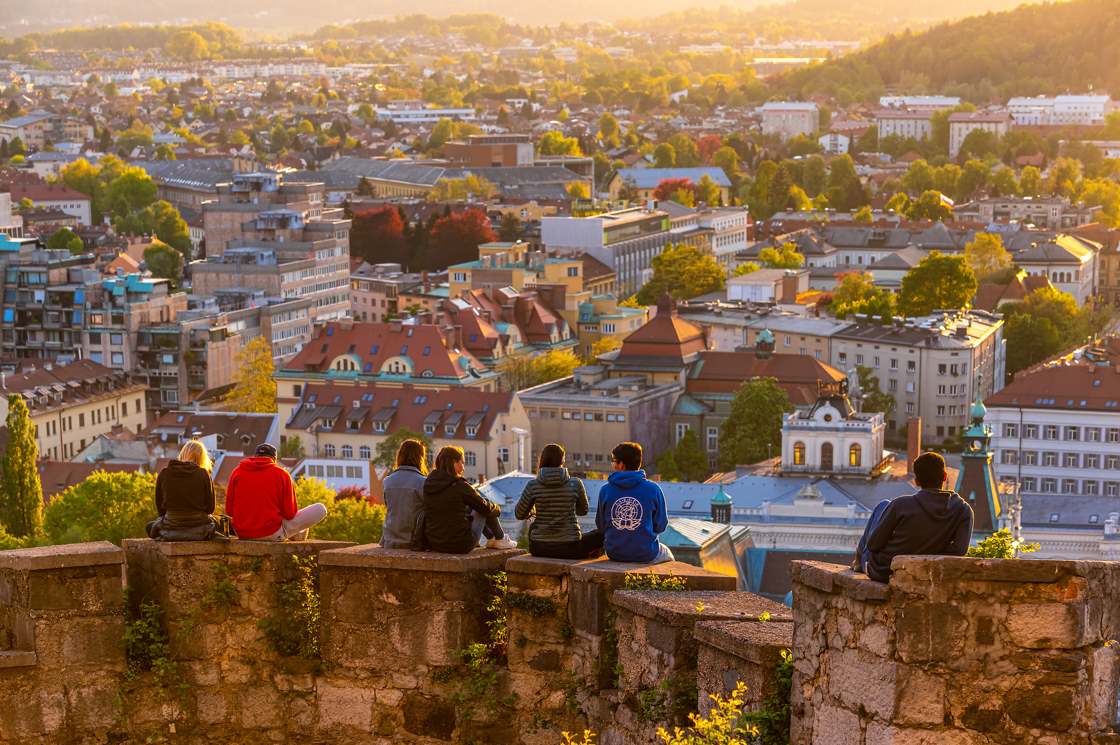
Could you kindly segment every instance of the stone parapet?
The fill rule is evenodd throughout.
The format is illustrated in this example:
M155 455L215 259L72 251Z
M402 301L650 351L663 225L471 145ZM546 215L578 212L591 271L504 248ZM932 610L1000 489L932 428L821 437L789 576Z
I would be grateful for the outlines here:
M99 542L0 552L0 742L56 742L79 743L103 741L114 720L114 705L125 664L124 650L123 551L109 543Z
M711 706L711 696L716 695L726 698L741 681L747 686L744 701L748 709L757 710L764 699L774 692L783 653L792 652L793 625L792 621L775 619L768 622L750 621L701 621L694 626L694 635L697 646L697 668L698 710L706 715Z
M887 586L840 566L809 562L794 564L794 614L793 743L800 745L895 742L998 743L1046 742L1060 745L1089 742L1111 733L1116 711L1118 658L1115 646L1120 565L1111 562L983 560L952 557L897 557L892 564L893 577Z

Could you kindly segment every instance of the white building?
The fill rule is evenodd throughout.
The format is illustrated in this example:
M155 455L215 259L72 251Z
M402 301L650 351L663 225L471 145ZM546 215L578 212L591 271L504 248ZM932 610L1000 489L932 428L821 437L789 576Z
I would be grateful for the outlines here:
M920 110L903 110L885 109L877 112L875 120L880 140L890 136L895 136L905 139L925 140L932 136L932 110L928 109Z
M809 410L795 411L784 418L782 429L782 471L786 473L818 473L869 476L888 459L885 450L885 421L883 413L863 413L855 411L847 395L846 380L833 389L823 389L815 405Z
M476 120L477 116L474 108L426 108L418 105L417 107L401 108L375 108L377 119L390 120L397 124L435 123L444 118L455 120L472 121Z
M820 113L816 104L811 102L768 102L759 108L763 134L779 136L783 142L797 135L812 135L819 129Z
M953 108L961 103L960 97L933 95L897 95L895 96L882 96L879 100L880 106L891 108L920 109L934 110L939 109Z
M826 153L835 155L849 152L851 142L851 138L847 135L835 132L831 132L825 134L818 138L818 142Z
M302 477L315 478L326 483L328 487L336 492L346 488L358 488L370 491L372 465L370 460L314 458L304 458L290 471L294 480Z
M1019 247L1019 236L1013 236L1010 241L1015 264L1030 274L1048 277L1054 286L1074 297L1081 306L1096 295L1098 275L1100 244L1076 236L1060 234L1049 238L1043 237L1033 240L1029 234L1022 238L1031 241Z
M950 115L949 119L950 139L949 154L951 158L956 158L965 140L970 133L977 130L987 131L999 138L1005 137L1011 120L1007 112L958 112Z
M1090 126L1099 125L1116 106L1109 95L1061 95L1054 97L1017 97L1009 99L1007 107L1014 124L1021 126L1051 126L1074 125Z
M585 251L616 271L620 293L625 296L636 292L652 275L652 261L674 237L671 232L670 217L665 211L640 208L632 208L586 217L541 217L541 240L548 253Z

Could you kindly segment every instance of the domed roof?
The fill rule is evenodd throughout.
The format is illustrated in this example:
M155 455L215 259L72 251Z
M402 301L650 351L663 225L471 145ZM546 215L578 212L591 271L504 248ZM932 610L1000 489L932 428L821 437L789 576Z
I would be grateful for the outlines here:
M774 344L775 340L774 334L768 329L764 329L757 335L757 343L762 344Z
M732 501L729 495L725 491L721 483L717 494L712 497L711 502L712 505L731 505Z
M974 421L981 421L986 417L987 410L980 397L978 394L976 399L972 405L970 412L971 419Z

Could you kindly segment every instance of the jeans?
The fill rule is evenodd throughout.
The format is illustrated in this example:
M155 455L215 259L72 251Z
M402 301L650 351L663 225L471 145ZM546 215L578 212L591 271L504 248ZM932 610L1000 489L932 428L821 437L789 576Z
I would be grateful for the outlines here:
M543 542L530 539L529 548L530 554L537 557L578 560L596 557L602 554L603 546L603 533L597 529L583 534L580 540L564 542Z
M890 505L890 500L882 500L874 509L869 519L858 545L856 555L857 562L856 571L866 573L871 560L871 550L866 546L870 536L879 524L886 509Z
M468 513L471 519L471 532L474 538L474 542L477 544L481 537L500 539L505 536L504 531L501 526L498 517L483 514L472 510L468 507Z
M289 520L282 520L282 526L272 535L265 540L281 541L290 539L305 540L308 529L322 521L327 515L327 508L321 503L314 503L301 509Z

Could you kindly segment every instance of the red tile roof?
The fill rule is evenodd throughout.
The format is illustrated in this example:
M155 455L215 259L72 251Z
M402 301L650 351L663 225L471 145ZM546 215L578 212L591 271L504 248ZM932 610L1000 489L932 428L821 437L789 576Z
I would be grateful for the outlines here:
M10 191L13 204L17 203L26 198L33 202L62 201L91 201L89 196L60 184L13 183L4 188Z
M1016 407L1062 410L1086 410L1120 412L1120 338L1108 337L1095 346L1084 347L1046 361L1016 374L1012 382L985 400L988 407Z
M690 322L682 319L678 316L675 303L671 299L663 298L658 304L657 314L648 322L625 338L616 360L621 362L630 357L661 357L681 360L706 349L706 339L701 328Z
M754 351L734 352L703 351L700 356L700 362L694 367L686 384L686 391L691 394L714 393L733 393L746 381L759 377L774 377L786 392L795 406L807 406L816 401L818 394L818 382L841 382L845 377L842 372L808 355L774 354L768 357L759 357Z

